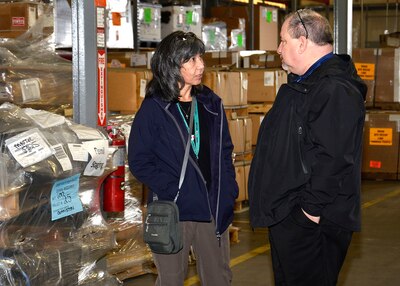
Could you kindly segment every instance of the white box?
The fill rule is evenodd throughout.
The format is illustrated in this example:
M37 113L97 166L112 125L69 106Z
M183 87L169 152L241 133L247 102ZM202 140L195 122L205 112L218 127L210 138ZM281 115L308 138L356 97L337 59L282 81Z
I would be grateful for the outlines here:
M106 44L108 48L127 48L134 49L133 31L132 8L129 0L108 0L107 3L108 14L107 21L107 39Z
M201 40L202 32L202 11L200 5L194 5L190 6L167 6L162 8L162 16L163 20L161 26L161 34L162 38L177 30L181 30L185 32L194 32Z
M138 6L138 17L139 33L139 37L140 41L155 42L161 42L161 11L162 5L155 5L143 3L139 3Z

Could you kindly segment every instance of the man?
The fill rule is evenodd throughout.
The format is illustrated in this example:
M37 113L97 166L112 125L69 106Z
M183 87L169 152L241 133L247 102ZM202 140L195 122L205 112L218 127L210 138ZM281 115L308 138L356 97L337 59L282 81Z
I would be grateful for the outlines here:
M366 92L366 86L358 76L351 58L347 55L333 55L333 42L332 31L327 19L309 9L303 9L287 15L280 32L281 41L278 49L282 62L282 67L289 72L289 81L280 88L273 106L262 123L259 132L257 144L249 176L250 221L253 227L268 227L274 275L276 285L314 286L335 285L354 231L360 231L360 200L362 137L365 112L364 103Z

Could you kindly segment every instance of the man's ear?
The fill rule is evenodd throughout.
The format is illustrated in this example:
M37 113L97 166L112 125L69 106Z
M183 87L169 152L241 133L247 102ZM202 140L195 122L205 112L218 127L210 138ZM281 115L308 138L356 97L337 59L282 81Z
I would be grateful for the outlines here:
M299 41L298 48L298 52L299 54L303 54L307 47L308 43L308 39L306 37L302 36L301 35L298 39Z

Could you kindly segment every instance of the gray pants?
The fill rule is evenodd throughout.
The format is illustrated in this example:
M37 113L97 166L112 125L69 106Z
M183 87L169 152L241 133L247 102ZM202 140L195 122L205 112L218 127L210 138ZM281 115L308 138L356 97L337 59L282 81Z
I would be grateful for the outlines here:
M229 266L230 256L229 229L223 233L219 242L215 234L215 226L214 222L207 223L205 222L189 222L181 222L183 229L184 246L182 250L176 254L170 254L166 255L153 253L153 258L158 272L158 276L156 282L156 286L178 286L183 285L187 274L190 246L193 246L194 252L196 256L196 264L197 270L202 286L227 286L231 285L232 273Z

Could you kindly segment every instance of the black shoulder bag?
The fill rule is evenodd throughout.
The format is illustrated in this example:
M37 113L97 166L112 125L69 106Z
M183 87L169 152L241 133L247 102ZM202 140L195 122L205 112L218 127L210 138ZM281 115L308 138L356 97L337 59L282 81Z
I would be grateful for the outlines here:
M158 200L156 195L154 193L153 201L147 205L147 210L144 222L144 242L148 244L152 252L162 254L173 254L179 252L183 247L183 237L182 230L179 224L179 210L176 204L182 184L184 180L188 159L190 147L190 143L193 125L193 120L196 98L192 97L191 113L189 125L189 134L186 146L180 177L178 191L173 201Z

